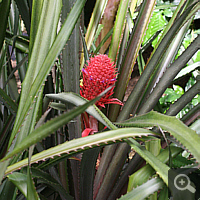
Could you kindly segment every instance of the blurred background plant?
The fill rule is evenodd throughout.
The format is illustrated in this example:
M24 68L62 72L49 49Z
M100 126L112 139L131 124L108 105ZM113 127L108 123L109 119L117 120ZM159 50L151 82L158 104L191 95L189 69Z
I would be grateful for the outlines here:
M168 169L188 166L197 170L190 174L191 181L198 187L198 179L194 176L199 173L200 152L199 147L200 86L199 82L200 48L200 2L196 0L185 1L181 0L168 1L156 0L49 0L0 0L0 14L1 18L0 29L0 104L0 162L1 172L0 199L112 199L168 199L168 189L174 194L168 179ZM111 88L107 88L105 92L91 101L87 101L79 95L82 82L82 69L88 62L89 58L99 54L106 54L114 63L118 72L113 97L123 102L123 106L117 104L107 105L100 111L94 104ZM82 131L87 127L81 115L86 117L85 111L91 116L98 128L90 127L96 134L81 138ZM200 195L197 190L196 199Z

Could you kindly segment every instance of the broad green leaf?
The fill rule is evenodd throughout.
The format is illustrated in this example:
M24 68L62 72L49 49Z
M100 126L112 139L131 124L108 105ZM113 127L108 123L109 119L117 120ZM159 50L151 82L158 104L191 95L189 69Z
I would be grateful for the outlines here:
M184 91L182 87L178 85L173 85L173 88L176 93L182 95L184 94Z
M0 169L1 167L0 174L0 183L1 183L4 177L4 175L8 165L9 165L11 159L9 159L4 162L0 162Z
M197 81L194 85L181 96L175 103L171 105L169 109L167 110L166 115L173 116L177 115L187 104L191 102L194 97L200 92L200 77L199 75L196 79Z
M190 127L191 129L195 130L198 135L200 135L200 119L196 120Z
M0 199L14 199L12 198L16 199L16 193L15 195L16 188L14 184L10 181L7 179L0 185L0 192L1 190L0 195Z
M90 106L95 103L98 99L100 99L104 93L102 93L102 95L100 95L96 98L86 103L81 106L76 108L53 119L42 125L33 131L26 137L21 141L20 145L17 145L14 149L1 160L0 161L3 161L8 159L9 158L10 158L16 154L21 152L32 145L33 145L40 141L57 130L59 128L70 121L83 112Z
M143 40L143 44L149 40L156 32L162 30L165 25L166 25L166 21L163 15L162 16L162 12L154 12L152 18L151 16L150 22L148 26L148 28L145 35Z
M185 167L183 166L188 167L190 165L194 164L194 161L191 160L185 157L183 157L180 153L175 159L174 158L172 162L173 164L173 168L177 169L178 168Z
M147 198L147 197L160 189L161 189L165 186L164 185L163 181L159 178L153 178L142 185L137 187L137 188L134 189L130 192L121 197L119 200L139 200Z
M148 113L140 116L135 117L125 121L126 122L116 123L116 124L127 127L147 127L160 126L162 130L167 131L174 137L185 147L190 151L197 160L199 163L200 161L200 150L199 152L200 137L196 134L197 133L185 125L179 120L176 117L168 116L152 111Z
M149 151L155 156L159 155L161 148L161 140L157 138L153 138L155 139L150 139L149 141L145 141L145 148Z
M31 171L30 170L30 166L28 166L27 175L27 200L38 200L40 199L36 191L36 189L34 185L34 183L32 179Z
M66 105L62 103L58 103L52 102L48 105L52 108L55 109L62 111L66 111Z
M77 106L78 106L82 105L88 101L79 95L71 92L70 93L66 93L52 94L47 94L46 96L49 98L60 101L66 103L71 103ZM93 116L99 121L106 126L111 129L115 129L118 127L115 127L109 119L94 105L85 110L89 113L89 114ZM53 105L55 105L54 103Z
M189 65L181 70L177 75L175 78L175 80L182 77L182 76L186 75L190 73L196 69L200 66L200 61L195 63L194 63L190 65Z
M81 138L76 139L68 141L64 143L41 152L32 156L31 161L31 163L34 163L43 160L43 161L49 158L53 158L56 156L61 156L62 154L66 154L69 156L93 147L104 146L108 144L114 143L118 141L122 141L124 139L132 137L143 136L155 134L154 132L145 129L139 128L122 128L115 130L107 131L100 133ZM52 132L52 126L50 126L50 124L53 120L52 124L59 123L52 119L48 124L48 122L44 125L37 129L24 140L20 147L14 150L11 154L20 152L24 149L33 144L37 141L39 141L38 136L39 135L43 134L44 130L49 129L51 129L47 131ZM23 160L8 167L6 174L18 169L28 164L28 158ZM56 121L60 121L62 119L58 117ZM67 115L63 115L63 119L67 117ZM9 155L8 154L7 158L11 156ZM76 111L72 111L73 114Z
M10 181L14 183L12 184L15 184L17 188L21 191L24 196L27 197L27 175L23 174L24 173L15 172L11 174L10 174L7 176Z
M129 145L147 162L154 168L156 172L163 180L166 184L167 186L168 184L168 170L170 169L167 165L163 163L156 157L151 153L143 147L133 139L131 138L129 138L128 141Z
M174 12L174 13L169 22L166 26L160 38L155 47L153 52L155 52L155 51L159 45L159 44L162 40L173 24L175 20L178 16L179 15L181 14L179 13L184 11L181 9L185 9L184 4L185 4L185 0L181 0L178 5L175 11Z
M155 174L155 172L154 168L152 168L150 164L146 164L146 165L137 171L129 177L128 189L126 190L129 192L134 188L141 185L145 182L149 180L149 178ZM167 148L163 150L157 157L162 163L167 163L169 160L169 148ZM178 155L182 150L181 148L173 146L170 146L171 156L174 157Z
M53 23L58 17L55 15L57 14L59 17L60 11L59 13L55 13L57 9L55 9L58 4L59 0L54 1L50 1L45 0L42 7L40 19L38 23L35 22L38 27L32 26L37 30L37 34L32 29L32 33L30 37L29 56L29 63L25 78L22 84L22 88L20 101L19 106L18 113L16 117L16 121L21 117L21 113L24 108L22 104L26 104L27 100L27 96L29 96L29 92L35 79L36 78L41 67L48 53L50 47L54 38L57 28L57 24ZM35 100L30 109L28 115L23 123L23 127L21 127L17 138L16 145L20 143L22 139L28 135L34 128L36 121L41 95L42 97L42 87L37 88L41 91L35 95ZM12 134L9 143L9 147L16 133L12 132ZM38 5L38 9L40 9L40 5ZM37 9L34 6L33 9ZM15 129L16 122L14 128Z
M194 56L193 58L194 62L199 62L200 60L200 51L198 51Z
M39 25L39 21L40 23L41 16L44 0L36 1L38 0L33 0L32 5L32 14L31 18L35 20L31 20L30 39L31 37L30 41L29 50L30 54L31 54L33 47L34 42L35 42L37 32ZM30 58L30 55L29 56Z
M25 197L26 198L32 200L39 199L34 186L33 183L33 181L31 177L30 171L29 169L28 175L22 173L16 172L12 173L7 176L10 181L14 184L15 184L15 185Z
M163 96L163 98L162 96L159 100L161 104L171 103L175 103L173 102L175 101L179 98L180 98L181 95L176 93L172 88L167 88Z
M86 1L87 0L77 0L67 18L56 38L47 55L39 71L38 70L38 75L36 76L34 81L30 88L27 92L25 96L23 95L25 99L25 101L20 101L19 109L15 123L13 130L11 140L10 138L11 143L14 137L20 128L24 120L27 115L32 103L37 95L45 79L48 74L51 67L54 62L54 61L62 49L69 37L76 23ZM22 86L27 89L26 90L29 88L30 84L27 82L27 84ZM27 81L30 79L29 75L28 77L27 75Z

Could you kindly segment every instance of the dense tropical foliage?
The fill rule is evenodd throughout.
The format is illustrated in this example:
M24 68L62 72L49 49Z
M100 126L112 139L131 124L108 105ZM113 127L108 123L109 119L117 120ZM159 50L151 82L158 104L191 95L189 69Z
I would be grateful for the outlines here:
M200 151L200 118L200 78L199 74L200 58L200 29L199 25L200 15L200 0L163 1L159 0L98 0L94 1L78 0L0 0L0 15L1 19L0 28L0 104L0 199L84 199L111 199L166 199L170 196L177 197L167 172L171 169L191 169L186 172L197 189L199 185L195 175L199 175ZM188 199L200 198L198 189L195 194L190 193Z

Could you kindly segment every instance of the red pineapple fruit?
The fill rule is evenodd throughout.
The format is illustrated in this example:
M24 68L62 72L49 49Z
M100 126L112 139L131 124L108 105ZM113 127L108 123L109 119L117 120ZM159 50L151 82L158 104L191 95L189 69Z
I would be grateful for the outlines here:
M114 85L116 81L117 72L114 63L110 61L112 60L106 55L101 55L101 54L94 57L91 57L89 61L88 62L88 66L85 65L82 71L83 80L83 84L81 87L80 91L80 95L88 100L90 100L94 98L102 92L109 87ZM87 114L87 113L82 114L82 115L84 123L84 130L82 133L82 137L88 136L89 134L93 134L98 131L98 123L96 119L92 116ZM113 93L113 91L114 87L111 88L100 100L96 102L96 106L101 107L105 107L105 104L112 104L110 103L116 104L123 105L122 102L115 98L110 98Z
M83 80L83 84L80 91L81 96L89 100L93 99L94 98L106 89L111 86L115 84L117 74L116 69L114 64L108 56L100 54L94 57L91 57L89 61L88 62L88 66L84 66L84 67L82 71ZM105 104L115 103L116 104L122 105L121 101L115 98L110 99L110 98L113 93L113 91L114 87L106 93L100 100L95 103L99 107L105 107Z

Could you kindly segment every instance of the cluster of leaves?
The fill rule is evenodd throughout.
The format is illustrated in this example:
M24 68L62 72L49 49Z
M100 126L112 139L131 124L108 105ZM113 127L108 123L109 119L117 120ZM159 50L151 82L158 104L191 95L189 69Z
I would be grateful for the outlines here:
M169 183L168 170L173 167L179 168L188 165L192 168L198 168L200 160L199 142L199 96L200 88L198 70L200 60L199 55L200 39L199 30L193 30L190 25L199 18L197 12L200 8L200 4L198 0L181 1L177 4L159 1L156 6L156 0L119 0L114 1L102 0L96 0L92 15L88 26L83 35L84 25L81 15L87 0L57 0L53 1L45 0L0 0L0 14L2 21L0 25L0 66L1 80L0 99L1 103L0 142L0 181L0 199L98 199L144 199L148 197L156 199L168 199L168 189L175 195ZM107 92L107 90L89 102L80 96L80 73L84 65L92 54L100 53L105 54L106 50L110 59L115 62L118 73L113 96L122 102L136 62L140 73L140 77L124 105L110 105L100 111L94 104ZM81 121L80 114L85 112L94 117L99 123L99 130L96 134L81 138ZM177 80L189 74L190 78L184 89L177 85ZM144 56L149 46L154 47L147 62ZM114 7L114 23L110 23L109 18L112 14L109 3ZM22 19L26 29L26 37L20 26ZM13 70L12 54L16 59L16 66ZM16 85L20 80L21 84L20 94Z

